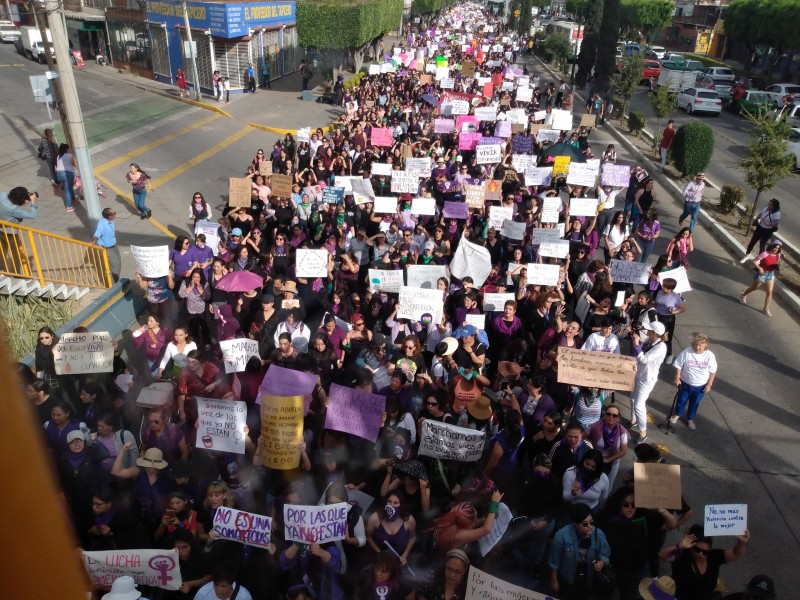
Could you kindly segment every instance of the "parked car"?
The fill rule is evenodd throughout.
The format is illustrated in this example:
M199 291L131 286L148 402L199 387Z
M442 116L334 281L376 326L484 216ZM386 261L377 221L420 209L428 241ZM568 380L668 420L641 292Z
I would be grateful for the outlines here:
M705 65L701 61L695 60L685 60L685 68L696 71L701 71L701 72L705 69Z
M9 22L0 23L0 40L4 43L12 43L21 37L20 31L14 24Z
M800 105L795 104L788 109L784 109L781 107L776 111L775 116L776 121L780 119L784 118L791 124L793 128L800 128Z
M657 80L661 71L661 64L655 60L645 60L641 78L640 85L649 86L653 78ZM622 60L618 60L616 67L618 72L622 72L625 65L625 59Z
M669 53L662 59L662 63L667 62L680 63L686 61L685 57L681 54L673 53Z
M655 53L657 60L661 60L665 58L667 54L667 52L665 48L661 46L653 46L648 49Z
M718 117L722 109L722 101L717 92L712 90L693 88L688 88L679 94L677 99L679 108L684 109L688 115L697 112L706 112Z
M736 80L736 76L734 72L729 68L725 67L709 67L702 70L705 74L717 80L723 80L732 83Z
M743 116L747 114L751 114L766 113L776 105L765 92L754 90L747 90L742 98L737 100L733 100L727 105L731 111Z
M783 103L783 97L788 93L792 93L796 95L800 94L800 86L795 84L783 83L768 86L764 91L764 93L768 94L772 100L780 107Z
M794 127L790 134L788 142L789 151L794 157L794 169L796 170L800 169L800 128Z
M729 100L732 94L732 85L726 80L719 80L699 72L695 81L695 87L698 88L715 90L724 101Z

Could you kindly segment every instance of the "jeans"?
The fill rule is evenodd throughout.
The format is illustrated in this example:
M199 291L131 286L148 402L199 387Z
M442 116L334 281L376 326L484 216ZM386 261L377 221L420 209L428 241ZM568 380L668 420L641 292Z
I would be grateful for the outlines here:
M689 228L693 232L695 228L700 207L700 202L693 202L685 201L683 211L679 218L679 222L683 222L687 216L691 216Z
M595 226L595 230L597 231L599 236L602 236L605 229L608 225L612 223L614 215L616 211L615 208L609 208L602 211L598 214Z
M136 208L140 213L141 216L147 214L148 210L145 203L146 195L147 195L146 188L133 188L132 192L134 204Z
M666 148L661 147L660 150L660 160L661 170L663 171L665 168L667 161L668 153L668 149Z
M688 401L688 410L685 415L687 420L694 421L700 403L704 396L703 390L706 384L695 386L691 386L681 381L679 388L679 392L676 404L675 414L678 416L684 416L684 412L687 408Z
M640 262L646 263L653 249L656 240L646 240L642 238L638 238L638 243L642 250L642 253L640 258Z
M68 208L72 207L74 196L74 171L58 171L56 180L64 185L64 198L65 206Z

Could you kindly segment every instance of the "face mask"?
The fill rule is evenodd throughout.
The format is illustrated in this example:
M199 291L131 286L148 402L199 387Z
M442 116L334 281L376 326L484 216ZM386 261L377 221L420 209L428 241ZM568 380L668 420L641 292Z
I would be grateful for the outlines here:
M398 511L394 506L388 504L384 506L385 515L388 521L393 521L399 516Z
M538 479L547 479L551 477L551 473L534 472L534 477Z

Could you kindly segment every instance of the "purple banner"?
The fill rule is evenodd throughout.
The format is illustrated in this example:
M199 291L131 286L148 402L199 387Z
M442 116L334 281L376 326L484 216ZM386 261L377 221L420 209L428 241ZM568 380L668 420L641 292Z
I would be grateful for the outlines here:
M274 365L270 365L262 381L259 391L268 395L280 397L304 396L304 415L308 412L312 394L319 377L315 374L303 372ZM260 394L255 403L260 404Z
M381 426L382 415L385 409L386 397L338 385L339 384L331 384L329 397L330 403L326 411L325 428L352 434L372 442L376 442Z
M459 202L445 201L443 211L443 215L445 218L464 219L464 220L468 218L469 208L465 202Z
M523 154L531 152L533 148L534 136L517 134L512 138L512 146L514 154Z

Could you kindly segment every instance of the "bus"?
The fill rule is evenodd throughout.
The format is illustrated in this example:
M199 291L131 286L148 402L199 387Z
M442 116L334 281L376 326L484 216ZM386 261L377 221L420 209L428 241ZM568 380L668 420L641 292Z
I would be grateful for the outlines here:
M576 23L569 21L556 20L550 22L546 28L547 34L562 33L566 35L570 41L572 48L572 57L576 56L580 51L581 43L584 36L584 27Z

